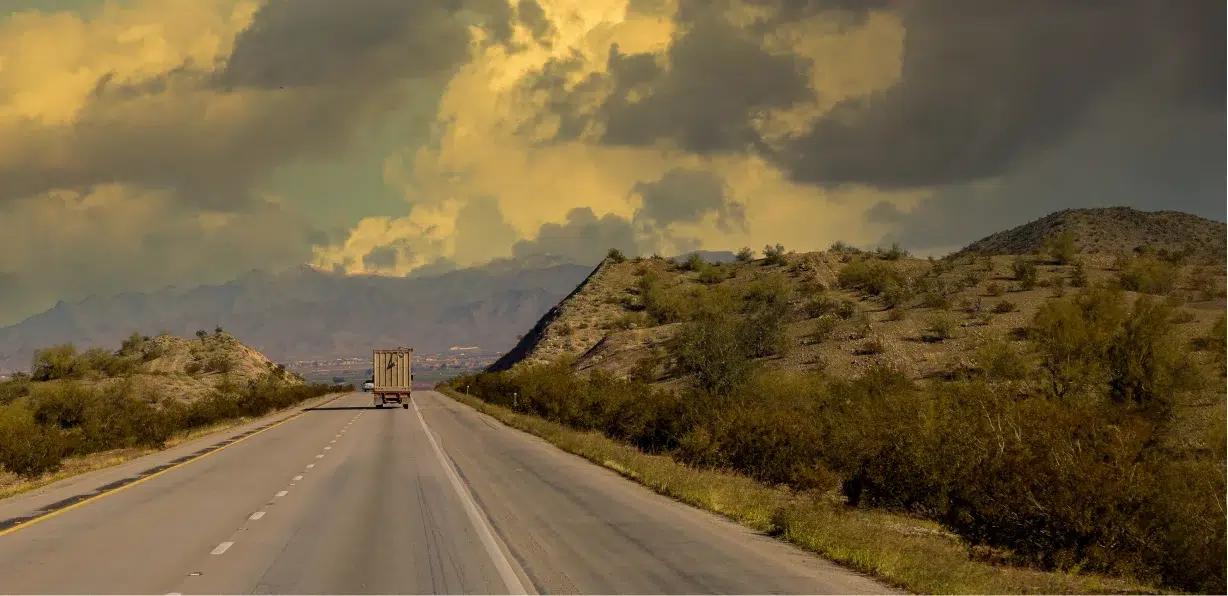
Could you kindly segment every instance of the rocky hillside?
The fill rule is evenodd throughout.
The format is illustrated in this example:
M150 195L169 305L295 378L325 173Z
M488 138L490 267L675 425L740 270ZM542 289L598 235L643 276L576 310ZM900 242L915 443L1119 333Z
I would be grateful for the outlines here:
M1056 212L1024 225L991 235L971 244L957 254L1034 254L1042 252L1044 239L1066 231L1071 232L1078 251L1089 254L1128 254L1143 246L1170 252L1187 251L1193 260L1215 263L1223 262L1226 252L1226 224L1178 211L1147 212L1125 207L1093 209L1070 209Z
M31 371L14 377L36 383L43 382L77 381L100 388L127 382L136 394L152 397L168 397L191 401L225 384L240 388L253 381L265 381L277 386L297 386L305 384L303 379L279 366L257 351L243 344L227 332L218 330L192 339L163 335L151 337L134 334L124 341L118 350L94 348L79 352L71 343L53 346L37 351Z
M679 263L663 259L605 260L576 290L542 318L511 352L490 367L494 370L567 358L579 372L603 369L625 377L637 366L650 366L659 383L681 382L668 376L662 360L668 342L690 316L691 303L701 296L728 295L739 301L781 297L789 303L784 332L788 344L779 356L762 359L763 366L796 370L824 370L837 375L855 375L877 364L888 364L918 379L939 377L965 366L987 340L1009 336L1028 322L1039 307L1084 285L1112 280L1131 293L1163 294L1180 305L1181 328L1190 341L1204 333L1225 310L1223 265L1207 266L1153 255L1081 254L1063 264L1049 254L981 256L966 254L936 261L913 258L896 251L863 252L838 245L833 251L798 254L790 253L744 262L713 264L701 262ZM1216 240L1192 232L1185 236L1195 246L1213 245ZM1053 220L1080 221L1065 211ZM1023 248L1023 241L1009 243L995 241L991 244ZM1030 235L1019 228L1009 233L1021 238ZM1138 233L1118 235L1133 238L1157 237Z

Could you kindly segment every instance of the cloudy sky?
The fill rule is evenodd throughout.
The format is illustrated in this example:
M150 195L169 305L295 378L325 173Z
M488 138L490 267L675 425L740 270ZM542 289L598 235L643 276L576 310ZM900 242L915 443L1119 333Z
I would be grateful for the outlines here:
M1183 210L1225 220L1224 3L1214 0L103 0L0 0L0 325L86 295L222 282L252 269L278 269L306 263L331 270L405 275L480 264L494 258L550 253L593 259L612 246L639 253L734 249L780 242L794 250L820 249L838 239L861 245L898 241L919 252L941 252L1064 207L1122 205Z

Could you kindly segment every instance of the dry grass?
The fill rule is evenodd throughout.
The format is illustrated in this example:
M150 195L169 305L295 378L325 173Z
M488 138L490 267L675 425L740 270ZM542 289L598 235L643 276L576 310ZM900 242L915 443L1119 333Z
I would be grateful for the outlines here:
M933 523L891 512L848 508L827 497L770 487L739 475L684 466L666 455L651 455L609 439L598 432L579 432L540 418L523 415L440 386L440 392L511 427L533 434L564 450L612 470L660 494L727 517L747 527L773 535L844 566L870 574L884 582L915 593L1157 593L1154 588L1103 576L1046 572L991 564L974 555L959 539Z

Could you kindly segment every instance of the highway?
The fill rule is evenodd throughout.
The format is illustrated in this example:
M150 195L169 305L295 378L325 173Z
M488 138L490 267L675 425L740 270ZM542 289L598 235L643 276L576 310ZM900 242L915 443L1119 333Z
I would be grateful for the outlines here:
M415 392L411 408L371 408L369 395L357 393L316 403L123 464L0 501L0 592L124 594L591 593L887 593L893 590L786 544L754 533L723 518L682 505L434 392Z

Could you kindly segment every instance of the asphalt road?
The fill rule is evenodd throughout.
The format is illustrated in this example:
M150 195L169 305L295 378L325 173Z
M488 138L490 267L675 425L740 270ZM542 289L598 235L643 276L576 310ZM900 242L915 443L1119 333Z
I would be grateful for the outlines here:
M539 593L886 593L887 587L710 514L684 506L432 392L418 392L412 408L371 409L369 395L352 394L300 413L289 413L0 502L0 593L174 593ZM98 494L100 488L125 484L120 489Z

